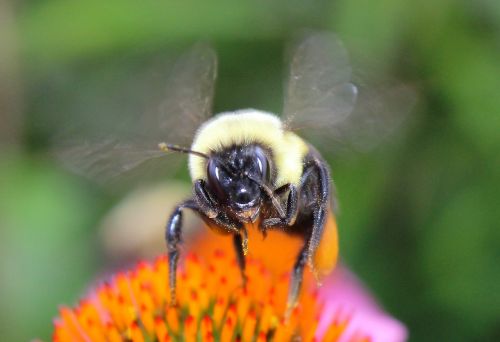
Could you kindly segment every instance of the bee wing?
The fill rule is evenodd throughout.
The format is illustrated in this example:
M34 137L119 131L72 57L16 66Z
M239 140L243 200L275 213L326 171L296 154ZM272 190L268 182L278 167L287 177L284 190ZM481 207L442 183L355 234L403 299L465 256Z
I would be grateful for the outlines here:
M412 109L416 102L417 96L413 88L404 84L389 86L359 86L359 92L357 102L351 114L344 120L332 127L331 134L337 144L334 149L338 152L344 150L367 151L379 145L390 138L398 131L402 131L409 118Z
M72 144L68 144L61 148L56 148L55 153L61 164L74 173L99 182L104 184L119 175L130 171L145 162L151 159L157 159L165 157L165 153L159 150L149 149L145 146L141 144L133 144L117 140L107 139L109 140L95 141L75 142Z
M290 72L285 95L284 114L285 122L291 125L292 129L330 127L342 121L352 112L357 96L357 87L351 83L352 72L347 53L339 39L333 33L317 33L307 37L296 47L290 64Z
M146 163L149 169L137 174L143 176L151 170L163 165L162 174L175 170L175 163L171 162L165 164L164 158L167 154L158 148L158 143L166 141L178 144L189 144L198 126L210 116L216 73L216 55L208 45L198 44L180 58L173 68L167 80L165 94L161 100L129 118L125 115L121 118L91 118L95 121L101 119L105 124L92 124L93 127L99 126L99 133L92 129L86 133L76 125L77 138L73 133L70 139L58 137L54 150L57 159L70 170L102 183L107 183L112 179Z
M353 73L347 52L339 38L335 34L322 32L309 35L297 45L290 63L290 73L286 89L283 117L285 123L289 129L296 131L313 142L319 142L324 146L346 147L353 148L372 146L389 133L399 126L408 112L410 99L414 94L408 87L398 87L383 90L373 88L358 81L356 86L353 81Z
M190 144L197 128L212 115L212 111L214 92L214 88L217 72L217 58L214 50L209 45L202 43L198 43L175 65L172 75L169 79L167 86L165 99L161 105L157 124L161 134L171 142L178 144Z

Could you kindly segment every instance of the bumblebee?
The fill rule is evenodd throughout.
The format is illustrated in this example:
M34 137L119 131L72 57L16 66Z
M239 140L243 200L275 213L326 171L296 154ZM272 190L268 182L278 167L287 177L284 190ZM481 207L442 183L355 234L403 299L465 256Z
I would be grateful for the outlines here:
M247 231L255 225L265 235L269 229L280 229L288 233L301 236L305 243L296 259L292 274L288 302L291 307L296 303L300 289L305 265L309 264L318 276L328 274L336 264L338 249L336 221L332 210L331 183L329 168L316 149L292 132L287 130L279 118L272 114L252 109L233 112L219 114L202 125L195 136L191 149L184 149L177 146L161 144L162 149L190 153L189 168L193 184L193 197L179 204L172 213L166 228L166 236L169 258L171 297L175 301L176 270L179 257L179 243L181 239L183 209L190 209L197 213L209 227L223 234L232 234L239 266L244 280L245 258L247 251Z
M189 154L189 169L193 184L193 196L178 205L169 218L165 234L169 257L169 283L171 299L175 301L176 274L182 231L183 212L188 209L199 215L210 228L220 233L232 235L238 261L244 280L245 262L248 246L248 231L255 227L265 235L267 231L277 229L302 238L303 243L292 270L288 301L289 310L295 305L300 291L304 269L308 264L318 277L328 274L336 265L338 253L337 227L334 209L336 203L330 171L326 162L309 141L319 142L316 146L331 150L341 142L355 141L359 133L370 132L371 137L382 137L401 122L393 114L402 114L400 103L407 104L412 93L405 88L399 88L387 94L391 100L371 101L369 97L357 102L358 89L351 81L351 68L346 51L337 37L330 33L319 32L307 35L296 44L292 54L283 110L280 117L260 110L250 109L222 113L212 117L212 103L217 66L215 53L207 45L198 45L182 58L173 69L167 83L167 95L162 104L160 113L153 115L148 110L140 119L140 130L130 137L108 134L101 140L64 144L57 154L64 164L75 171L102 181L106 181L147 161L170 155L175 151ZM176 145L161 143L157 143L164 140L182 144ZM395 107L386 106L393 103L392 99L400 100ZM373 108L384 113L374 113Z

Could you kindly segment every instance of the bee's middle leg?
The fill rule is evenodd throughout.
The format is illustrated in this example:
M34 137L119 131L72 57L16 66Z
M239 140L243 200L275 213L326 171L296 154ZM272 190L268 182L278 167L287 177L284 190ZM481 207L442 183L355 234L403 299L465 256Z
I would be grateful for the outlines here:
M236 254L237 261L239 266L244 288L247 282L247 277L245 272L246 264L245 257L248 246L248 239L247 232L245 228L243 228L241 233L233 235L233 244Z

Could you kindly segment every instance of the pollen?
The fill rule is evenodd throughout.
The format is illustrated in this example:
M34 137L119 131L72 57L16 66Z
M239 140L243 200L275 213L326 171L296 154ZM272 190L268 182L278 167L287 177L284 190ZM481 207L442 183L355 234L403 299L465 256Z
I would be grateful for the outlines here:
M131 270L118 273L108 282L102 284L95 289L74 308L62 307L54 323L53 341L131 341L135 342L150 341L243 341L337 341L349 322L349 316L339 314L334 317L327 331L319 337L316 330L323 306L316 291L312 286L303 290L298 304L285 319L289 275L276 276L257 260L248 257L246 270L247 280L244 287L239 268L235 259L224 251L216 250L211 257L202 260L193 254L186 256L178 276L176 306L168 303L168 259L162 256L151 262L140 262ZM370 341L367 337L359 333L354 341Z

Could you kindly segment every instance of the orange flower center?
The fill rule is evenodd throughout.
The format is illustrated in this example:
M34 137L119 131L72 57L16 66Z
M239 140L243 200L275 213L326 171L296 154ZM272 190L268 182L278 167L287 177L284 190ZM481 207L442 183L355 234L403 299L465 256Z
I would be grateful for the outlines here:
M284 316L289 280L289 275L276 276L255 259L247 258L247 286L243 289L240 271L235 260L221 251L216 251L207 262L202 262L194 255L188 255L178 277L176 306L169 305L167 298L169 292L167 286L168 266L166 257L157 258L153 263L141 262L133 270L115 275L113 280L100 286L74 309L64 307L60 309L60 316L55 322L54 341L188 341L289 341L296 338L305 341L314 341L321 307L317 294L309 285L303 290L298 305L293 311L289 320L285 323ZM334 341L341 335L348 322L348 318L334 320L322 340Z

